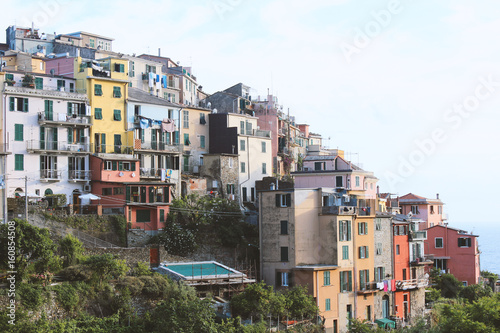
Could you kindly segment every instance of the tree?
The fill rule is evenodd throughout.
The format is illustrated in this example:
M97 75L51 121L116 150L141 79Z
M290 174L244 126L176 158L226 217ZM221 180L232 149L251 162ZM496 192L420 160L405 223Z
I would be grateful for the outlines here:
M485 270L483 271L481 271L481 276L484 278L488 279L488 282L491 289L494 290L496 282L498 279L498 274Z
M287 315L293 318L305 318L309 319L314 317L318 313L318 309L311 295L307 294L307 288L304 286L295 286L287 291L284 295L285 295L285 306L287 311Z
M436 284L435 288L440 290L443 297L450 298L456 298L463 287L462 283L455 278L452 274L442 274L442 275L435 277L434 280Z
M233 316L240 316L245 319L252 317L256 319L264 319L267 315L271 313L271 304L275 295L272 286L269 286L262 282L260 282L248 286L243 292L232 297L231 306ZM275 302L273 307L275 310L279 307L277 302Z
M83 262L83 265L86 266L93 271L92 275L92 279L99 282L99 286L100 285L111 278L118 278L126 273L129 269L124 260L118 260L116 256L108 253L101 255L97 255L91 256Z
M0 226L0 265L4 268L11 270L18 270L22 275L28 266L33 265L35 272L40 273L49 270L58 268L57 258L54 255L56 247L51 239L48 229L43 229L30 225L27 221L19 219L15 219Z
M195 236L192 231L175 222L168 222L163 231L163 232L158 235L158 240L159 244L163 245L166 251L174 255L186 255L191 253L196 250L198 246L196 242Z
M65 258L63 264L64 267L66 267L77 264L84 250L83 245L77 238L70 234L67 234L64 238L60 240L59 244L61 253Z
M470 285L462 288L459 293L459 297L466 299L471 303L478 300L483 297L488 297L493 295L491 288L487 285L486 286L475 284L474 285Z

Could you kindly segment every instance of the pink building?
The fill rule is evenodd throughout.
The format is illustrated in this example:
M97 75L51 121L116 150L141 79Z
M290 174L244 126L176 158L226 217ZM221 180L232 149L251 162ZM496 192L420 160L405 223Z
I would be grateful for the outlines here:
M444 203L439 199L439 194L437 194L436 199L430 199L410 193L406 194L406 195L396 198L398 206L400 207L400 213L406 215L411 214L412 218L423 220L419 225L419 231L437 225L442 225L447 216L443 212L443 207Z
M449 227L446 225L436 225L427 229L427 239L424 243L425 245L425 251L428 258L434 260L434 267L439 269L447 273L453 274L458 280L463 282L464 285L477 284L480 278L480 260L477 239L478 235L474 235L458 229Z

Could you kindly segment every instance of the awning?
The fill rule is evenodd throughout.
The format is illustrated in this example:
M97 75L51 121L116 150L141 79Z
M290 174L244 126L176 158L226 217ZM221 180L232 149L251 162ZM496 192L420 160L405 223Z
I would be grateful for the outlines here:
M375 323L379 326L377 327L381 327L385 329L388 328L396 328L396 326L395 322L387 318L381 318L383 319L379 319L375 320Z
M78 197L81 199L96 200L100 200L101 198L99 196L89 193L81 195Z

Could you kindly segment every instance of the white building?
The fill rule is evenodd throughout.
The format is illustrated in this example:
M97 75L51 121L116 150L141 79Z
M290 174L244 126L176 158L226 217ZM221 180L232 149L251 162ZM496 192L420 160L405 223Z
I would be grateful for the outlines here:
M4 114L4 124L3 139L10 153L6 160L6 185L8 198L25 192L25 178L27 178L27 193L41 197L51 194L66 194L67 204L79 204L79 196L90 182L89 159L90 148L89 143L90 128L92 121L86 95L73 92L75 85L75 79L65 77L40 74L32 74L32 80L27 80L30 74L18 72L11 72L4 75L9 84L5 83L2 99Z

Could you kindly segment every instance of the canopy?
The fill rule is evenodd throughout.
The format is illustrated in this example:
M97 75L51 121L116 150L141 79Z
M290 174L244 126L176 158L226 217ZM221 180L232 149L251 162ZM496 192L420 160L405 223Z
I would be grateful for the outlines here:
M30 193L27 194L28 198L41 198L41 196L36 194ZM21 192L20 194L19 192L17 193L16 194L22 197L26 196L26 194Z
M386 328L395 328L395 322L389 319L385 318L383 318L375 320L375 322L379 327Z
M102 199L98 196L91 193L87 193L87 194L80 195L79 198L82 199L95 200L99 200Z

